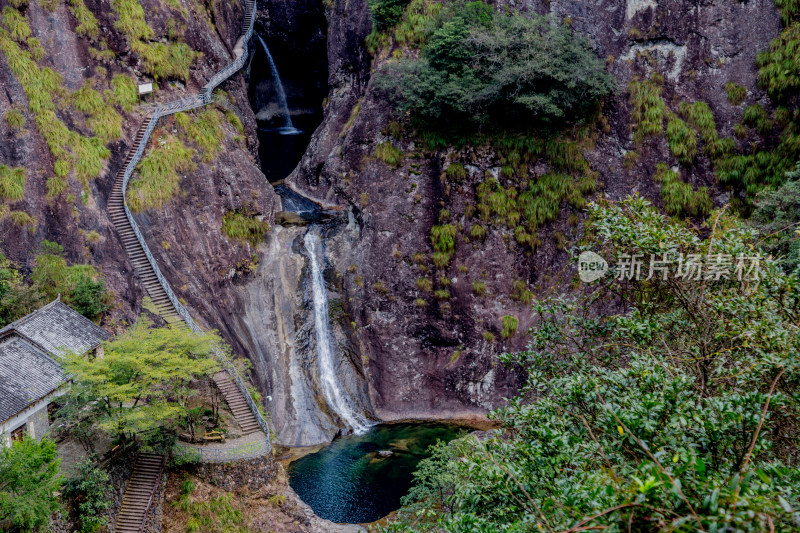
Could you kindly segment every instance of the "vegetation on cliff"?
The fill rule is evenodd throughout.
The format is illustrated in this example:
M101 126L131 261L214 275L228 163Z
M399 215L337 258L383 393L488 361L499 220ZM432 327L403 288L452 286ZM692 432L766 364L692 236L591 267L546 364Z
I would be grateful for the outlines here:
M668 252L734 258L721 267L724 277L671 277L625 281L608 276L585 297L571 296L537 301L532 305L538 319L527 351L503 356L504 361L526 371L528 382L508 406L493 412L504 427L485 438L468 437L437 449L417 473L417 482L390 531L574 531L590 529L635 530L788 531L797 529L800 487L796 434L800 411L797 385L800 378L798 316L798 280L757 249L758 233L730 214L715 211L702 231L666 218L644 200L635 196L621 202L592 204L589 208L594 249L610 259L622 253L659 257ZM624 302L625 313L600 317L588 311L589 302L610 298ZM743 282L736 275L738 257L749 257Z
M587 118L595 112L599 101L613 92L615 84L585 38L545 17L498 13L489 5L479 1L450 4L434 21L418 59L402 59L392 62L384 69L382 86L397 90L400 112L410 111L416 122L429 129L457 131L466 126L472 129L501 128L525 130L545 124L558 127Z

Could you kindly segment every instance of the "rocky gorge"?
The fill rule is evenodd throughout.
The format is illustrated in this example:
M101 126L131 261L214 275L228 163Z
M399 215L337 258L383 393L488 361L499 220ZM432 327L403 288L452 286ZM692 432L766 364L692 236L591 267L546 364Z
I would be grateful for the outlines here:
M320 269L325 282L334 361L341 385L366 417L376 420L477 418L515 392L521 376L498 362L497 354L525 348L525 332L535 321L529 305L533 296L580 290L567 249L581 239L584 215L580 202L560 199L556 217L541 224L526 245L516 241L511 226L489 225L483 237L469 235L479 184L489 177L507 181L508 151L491 143L429 148L411 127L395 127L402 119L374 76L400 46L369 47L372 19L367 0L260 0L255 31L263 37L281 74L292 116L315 126L297 165L287 169L284 185L322 205L323 216L312 226L293 217L265 175L271 153L259 149L259 123L276 115L269 110L274 83L255 58L248 71L224 83L228 111L240 120L221 121L222 147L209 158L198 152L190 169L179 171L178 192L161 205L139 210L136 217L162 271L191 314L203 327L218 330L234 349L253 363L253 380L265 399L278 444L303 447L332 440L346 424L321 392L311 258L303 240L310 231L321 234ZM676 112L681 102L707 102L721 136L731 137L748 104L772 105L758 84L755 58L780 33L781 19L771 0L657 1L496 1L495 9L552 15L588 37L619 87L588 131L564 133L574 159L585 161L573 177L592 177L584 196L618 198L636 192L663 206L656 164L679 165L664 136L638 141L629 84L662 76L661 99ZM25 226L8 216L0 220L3 253L28 273L33 268L34 254L44 238L62 244L69 262L93 264L102 274L115 302L106 324L112 328L148 312L141 285L105 212L112 181L142 116L139 108L121 109L123 129L94 179L69 178L66 188L55 195L51 186L57 162L28 107L28 94L7 60L0 62L0 115L20 108L28 126L19 131L0 121L1 163L26 169L25 197L7 204L33 218ZM98 34L84 35L69 5L31 2L24 9L32 34L45 49L39 64L60 74L63 91L76 92L88 82L102 91L121 72L140 82L151 79L105 0L85 0L98 22ZM142 1L148 22L163 42L179 40L200 53L183 81L165 79L151 98L169 100L197 91L215 68L229 60L241 17L239 4ZM716 183L711 158L701 154L693 165L681 169L681 178L696 189L706 186L715 207L738 193ZM231 238L221 230L226 213L242 212L272 225L263 242L251 243ZM432 264L431 228L445 221L458 228L451 262L443 267ZM68 106L69 97L59 95L58 113L67 128L88 135L88 114ZM545 156L522 162L526 175L541 176L554 166ZM180 131L176 120L167 119L153 145ZM375 153L386 142L401 154L389 163ZM725 95L729 82L747 90L736 104ZM515 318L513 332L504 327L504 317Z

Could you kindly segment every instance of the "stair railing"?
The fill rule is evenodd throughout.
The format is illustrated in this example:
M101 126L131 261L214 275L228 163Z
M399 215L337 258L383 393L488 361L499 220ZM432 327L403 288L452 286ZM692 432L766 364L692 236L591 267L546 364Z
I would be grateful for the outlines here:
M163 275L128 207L126 194L129 181L146 148L150 137L160 119L165 116L201 107L210 104L214 101L213 90L244 66L248 53L248 43L253 34L256 11L256 0L245 0L244 32L237 43L241 42L241 53L213 76L197 95L169 102L156 106L130 160L124 169L122 185L123 211L152 269L174 308L190 329L194 332L202 331L173 292L169 283ZM266 435L268 452L271 448L270 432L269 426L255 403L233 364L222 354L221 350L216 350L215 355L231 376L245 398L259 425Z

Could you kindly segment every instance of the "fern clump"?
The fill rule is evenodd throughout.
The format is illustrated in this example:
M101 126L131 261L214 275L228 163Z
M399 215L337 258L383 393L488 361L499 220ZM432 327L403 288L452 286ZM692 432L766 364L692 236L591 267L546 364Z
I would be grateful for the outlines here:
M630 102L632 107L631 113L634 131L634 140L638 145L648 137L658 135L663 131L663 119L665 112L665 105L661 96L662 86L652 80L633 79L629 85Z
M680 216L705 216L711 211L711 202L706 186L695 191L690 184L681 181L677 173L667 168L665 164L661 163L657 165L657 170L654 180L662 184L662 198L665 209L669 214Z

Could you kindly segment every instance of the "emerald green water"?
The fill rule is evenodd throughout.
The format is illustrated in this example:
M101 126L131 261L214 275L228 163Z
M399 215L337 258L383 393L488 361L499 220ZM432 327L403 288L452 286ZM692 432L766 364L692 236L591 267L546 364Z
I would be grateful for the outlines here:
M322 518L341 523L362 523L375 521L400 507L400 500L408 491L411 485L412 475L420 461L428 456L427 449L439 440L447 442L464 434L467 430L459 426L437 423L378 424L362 435L352 435L339 438L318 452L308 455L290 464L288 470L290 484L297 494ZM377 451L390 450L394 454L385 458L378 457Z

